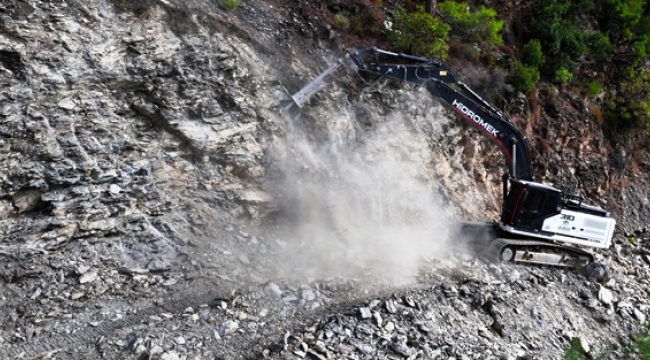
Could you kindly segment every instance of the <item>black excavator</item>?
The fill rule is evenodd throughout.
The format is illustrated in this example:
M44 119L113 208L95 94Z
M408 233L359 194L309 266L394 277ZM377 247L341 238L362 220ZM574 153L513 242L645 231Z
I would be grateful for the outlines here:
M559 189L533 181L533 171L530 148L526 138L502 112L482 98L459 79L446 64L433 60L371 48L359 50L351 50L314 80L292 96L293 104L301 107L316 93L346 75L355 72L364 73L397 80L424 87L432 96L447 105L498 145L505 158L506 170L503 175L503 195L500 221L489 223L464 223L461 227L462 235L480 243L484 255L494 261L531 263L575 268L585 266L594 260L593 255L584 248L608 248L611 243L616 221L601 207L586 204L580 196L566 194Z

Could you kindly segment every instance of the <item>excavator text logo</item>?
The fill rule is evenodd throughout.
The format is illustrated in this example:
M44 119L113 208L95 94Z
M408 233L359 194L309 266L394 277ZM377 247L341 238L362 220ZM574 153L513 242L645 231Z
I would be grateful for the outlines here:
M483 128L493 136L497 138L499 131L492 126L492 125L487 122L480 116L476 114L470 109L461 102L455 99L454 98L452 105L462 113L470 118L470 119Z

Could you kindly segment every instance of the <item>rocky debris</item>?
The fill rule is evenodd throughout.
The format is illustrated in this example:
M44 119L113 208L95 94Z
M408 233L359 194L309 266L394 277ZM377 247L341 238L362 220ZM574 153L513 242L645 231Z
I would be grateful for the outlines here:
M417 277L397 287L390 280L394 268L380 267L374 273L331 277L309 268L317 254L303 254L300 242L253 226L260 221L273 223L284 194L265 181L280 176L271 152L291 129L278 115L277 104L319 70L332 45L318 39L319 33L335 34L315 21L324 16L311 4L251 1L229 14L207 1L29 1L7 0L0 7L0 267L0 358L95 358L95 352L108 359L279 358L495 358L558 357L575 337L594 353L607 344L585 341L632 333L646 323L650 308L647 282L650 253L647 229L636 223L617 238L612 250L597 254L599 261L580 271L489 264L463 254L424 265ZM426 140L409 142L405 153L423 155L427 176L439 178L439 192L468 215L494 212L497 166L483 164L484 155L495 151L458 125L443 120L442 113L421 95L391 88L373 88L356 95L324 94L318 107L304 112L314 142L343 138L326 115L339 108L360 140L369 129L391 117L409 117L409 131L426 134ZM600 180L614 177L594 154L605 157L603 142L587 142L586 127L566 121L548 126L548 138L558 138L556 156L539 162L542 178L580 183L604 202L613 190ZM624 220L644 222L647 218L646 184L625 192ZM286 253L297 253L310 266L287 267L284 279L277 268ZM298 157L298 143L286 151L304 171L312 170L309 160ZM313 50L298 33L314 39ZM342 110L339 103L356 104Z
M327 321L318 320L290 336L295 341L279 352L278 357L301 358L310 343L318 342L326 350L319 353L326 358L390 358L394 356L406 358L424 356L447 358L461 358L481 354L500 358L547 357L552 358L561 356L569 341L575 337L580 338L585 349L591 348L585 337L594 338L582 324L593 321L598 315L594 311L592 320L575 316L576 307L592 312L582 296L602 302L593 309L610 312L613 299L608 297L613 292L601 286L597 287L580 278L557 271L548 272L522 267L505 267L496 277L489 267L477 264L459 264L474 269L483 268L479 276L469 283L437 283L418 291L408 291L404 294L372 299L347 315L345 311ZM531 298L529 294L553 292L557 289L579 289L583 287L593 288L596 292L575 296L569 292L562 296L540 296ZM546 339L544 332L555 329L567 333L564 339ZM520 281L514 283L509 280L516 270ZM582 337L575 336L585 330Z

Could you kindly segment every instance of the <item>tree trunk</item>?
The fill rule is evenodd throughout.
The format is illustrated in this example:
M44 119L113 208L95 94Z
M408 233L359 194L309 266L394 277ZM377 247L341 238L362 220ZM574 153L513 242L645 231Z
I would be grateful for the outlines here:
M426 0L425 5L425 11L433 16L436 16L436 14L437 0Z

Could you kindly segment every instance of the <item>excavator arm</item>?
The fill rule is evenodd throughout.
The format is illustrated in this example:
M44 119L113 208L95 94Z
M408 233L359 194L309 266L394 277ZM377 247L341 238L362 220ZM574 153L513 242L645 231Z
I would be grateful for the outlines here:
M450 107L486 135L497 143L505 158L510 178L529 181L533 180L531 156L529 146L523 134L500 111L483 99L466 85L443 63L436 61L404 54L399 54L373 48L368 48L363 50L351 51L317 78L293 96L294 102L300 107L317 92L351 71L368 73L425 87L427 91Z

